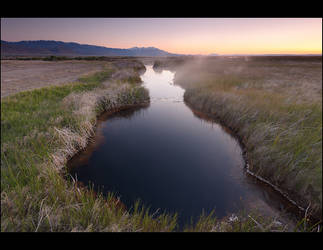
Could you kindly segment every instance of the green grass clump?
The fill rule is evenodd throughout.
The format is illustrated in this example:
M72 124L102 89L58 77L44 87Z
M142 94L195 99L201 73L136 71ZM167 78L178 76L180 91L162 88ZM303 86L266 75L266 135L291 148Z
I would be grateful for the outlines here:
M48 156L47 152L51 153L55 147L51 147L51 144L47 143L50 139L49 128L56 126L61 127L72 126L76 121L72 115L61 107L61 101L72 92L83 92L92 90L99 86L99 82L93 80L96 76L90 76L89 83L83 82L77 82L58 87L55 86L23 92L2 99L1 104L1 160L5 157L9 160L2 162L2 169L7 167L6 162L16 161L16 156L24 154L28 155L31 150L34 156L34 163ZM24 157L20 160L29 159Z

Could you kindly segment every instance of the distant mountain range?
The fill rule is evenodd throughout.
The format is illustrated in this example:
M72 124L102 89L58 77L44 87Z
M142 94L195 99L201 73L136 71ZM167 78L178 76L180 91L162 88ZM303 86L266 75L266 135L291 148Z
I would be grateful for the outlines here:
M46 56L50 55L61 56L145 56L149 57L160 56L181 56L181 54L175 54L153 47L134 47L129 49L111 48L100 46L81 44L73 42L51 41L44 40L28 41L10 42L1 40L1 56Z
M10 42L1 40L1 57L20 56L33 56L33 57L54 55L55 56L135 56L149 57L180 56L184 56L184 54L174 54L154 47L135 47L127 49L105 47L85 44L81 44L73 42L67 42L48 40L23 41L15 42ZM246 54L225 54L221 56L294 56L298 56L301 54L260 54L256 55ZM301 56L322 56L322 54L307 54ZM207 56L220 56L222 54L212 53ZM185 54L187 56L204 56L202 55L191 55Z

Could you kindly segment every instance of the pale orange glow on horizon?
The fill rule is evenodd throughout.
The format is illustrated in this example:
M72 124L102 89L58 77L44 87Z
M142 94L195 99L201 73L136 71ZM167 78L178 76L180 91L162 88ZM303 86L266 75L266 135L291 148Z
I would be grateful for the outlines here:
M113 48L150 47L156 47L171 53L188 54L200 54L205 55L213 53L224 54L322 54L322 18L1 18L1 39L9 41L34 40L53 40L103 46Z
M170 45L166 43L159 45L167 50L176 53L207 54L213 53L224 54L280 54L284 53L289 54L322 54L322 19L275 19L271 20L267 19L260 19L260 23L257 22L246 24L238 30L230 29L224 30L219 34L213 33L211 28L204 31L191 34L186 34L186 40L184 44L182 39L172 40Z

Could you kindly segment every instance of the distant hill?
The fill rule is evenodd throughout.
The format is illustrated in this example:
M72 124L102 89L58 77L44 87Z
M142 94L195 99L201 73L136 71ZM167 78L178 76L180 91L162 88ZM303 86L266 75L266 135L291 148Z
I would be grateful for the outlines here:
M81 44L73 42L49 41L46 40L28 41L10 42L1 40L1 56L46 56L50 55L61 56L148 56L146 57L155 56L180 56L179 54L175 54L164 51L154 47L134 47L129 49L111 48L100 46Z
M134 47L129 49L133 54L135 56L143 56L141 55L150 56L175 56L179 54L175 54L169 53L167 52L154 47Z

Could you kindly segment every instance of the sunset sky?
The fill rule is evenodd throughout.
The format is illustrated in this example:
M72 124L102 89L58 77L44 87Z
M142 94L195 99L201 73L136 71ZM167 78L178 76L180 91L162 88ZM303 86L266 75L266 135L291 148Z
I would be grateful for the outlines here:
M113 48L148 47L152 46L172 53L195 54L202 54L206 55L211 53L224 54L277 54L281 53L288 54L322 54L322 18L317 18L1 18L1 40L10 41L33 40L53 40L103 46Z

